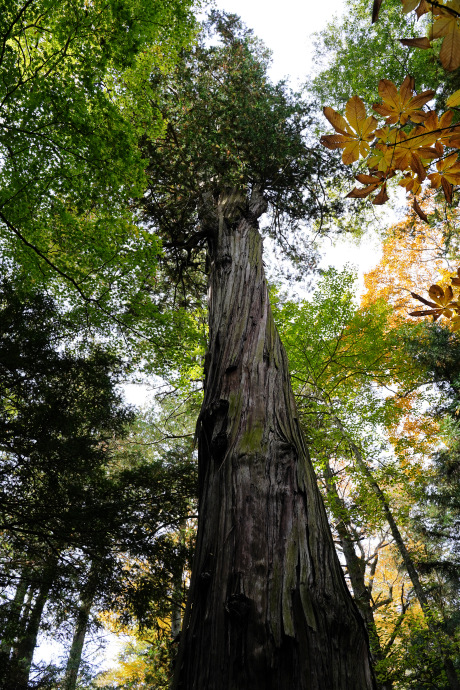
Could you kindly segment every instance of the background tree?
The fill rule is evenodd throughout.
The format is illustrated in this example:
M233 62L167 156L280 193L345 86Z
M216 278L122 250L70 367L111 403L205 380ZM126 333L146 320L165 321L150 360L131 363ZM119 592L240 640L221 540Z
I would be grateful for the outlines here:
M436 426L422 413L427 397L413 390L427 383L426 372L418 370L404 347L407 327L402 319L397 321L390 305L380 301L368 302L365 309L360 309L355 298L356 289L353 275L345 271L341 274L331 269L322 278L313 297L297 304L282 299L274 312L288 350L300 421L305 428L315 468L320 478L336 540L354 596L370 632L378 678L382 688L397 686L408 667L398 653L410 621L420 630L419 649L423 649L418 659L413 654L411 662L420 672L422 655L432 657L430 664L432 676L436 665L438 682L444 673L434 655L435 649L451 647L441 628L430 623L434 612L438 617L439 606L430 593L431 583L424 583L418 567L420 544L411 519L411 512L417 509L427 481L426 456L436 448ZM419 598L427 614L431 638L426 634L427 622L416 622L417 606L413 607L414 597ZM397 574L402 568L408 573L403 577Z
M189 0L174 0L168 3L133 0L79 4L72 0L57 3L53 0L13 1L4 6L0 26L0 101L2 109L0 132L1 171L0 228L2 235L1 265L3 274L20 275L24 285L44 286L84 326L103 327L115 337L116 328L141 328L141 306L150 324L149 338L159 345L167 338L162 329L165 324L148 295L152 288L159 245L155 236L142 230L130 205L133 197L142 193L145 185L144 163L137 143L141 132L158 133L164 125L157 107L151 73L166 73L179 57L181 49L193 39L195 23Z
M64 685L69 690L75 687L85 635L92 622L92 608L105 608L115 598L145 616L151 602L165 595L184 556L172 538L172 530L188 515L190 499L195 493L194 464L188 451L170 458L148 458L136 449L121 451L120 442L134 413L123 405L116 384L122 372L121 363L112 355L98 348L85 356L64 349L67 332L53 302L39 294L21 294L4 282L1 295L0 378L3 386L0 407L1 461L0 484L2 497L0 554L4 565L2 579L5 596L2 606L2 680L5 687L26 688L33 655L40 630L69 628L73 637ZM137 562L127 573L125 563L128 558Z

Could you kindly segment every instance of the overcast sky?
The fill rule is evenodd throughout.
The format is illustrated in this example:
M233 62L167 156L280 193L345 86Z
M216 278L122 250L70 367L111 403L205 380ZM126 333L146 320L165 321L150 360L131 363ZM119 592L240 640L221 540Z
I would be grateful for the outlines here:
M221 9L238 14L243 20L267 46L273 53L273 68L270 74L275 81L290 75L292 79L292 85L296 84L297 79L303 80L311 64L310 38L311 34L323 28L336 15L344 12L344 0L275 0L217 0L217 6Z
M293 87L300 83L305 82L305 78L311 67L312 49L311 35L325 27L327 23L345 12L345 0L259 0L216 0L217 8L238 14L243 20L267 46L273 53L273 64L270 77L275 81L289 76ZM333 264L341 270L346 262L357 266L361 277L359 286L362 290L362 274L374 267L379 260L381 251L377 238L367 237L358 249L355 243L346 239L333 243L326 239L323 246L324 258L321 265Z

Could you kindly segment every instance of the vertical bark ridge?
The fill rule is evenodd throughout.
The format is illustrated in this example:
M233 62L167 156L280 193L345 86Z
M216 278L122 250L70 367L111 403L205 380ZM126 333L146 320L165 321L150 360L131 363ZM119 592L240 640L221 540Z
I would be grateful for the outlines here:
M214 217L209 247L211 262L209 286L209 347L206 361L204 401L197 429L199 450L200 512L195 561L173 688L184 690L369 690L374 687L369 661L367 636L361 618L351 599L333 545L326 515L297 419L286 354L277 333L271 313L262 260L262 243L256 220L265 209L262 197L255 193L249 203L240 193L221 194Z

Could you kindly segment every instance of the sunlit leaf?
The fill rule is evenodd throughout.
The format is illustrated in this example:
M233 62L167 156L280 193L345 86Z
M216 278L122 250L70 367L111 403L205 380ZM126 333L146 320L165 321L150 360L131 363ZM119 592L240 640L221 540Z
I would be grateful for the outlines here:
M421 109L435 94L435 90L427 90L417 95L413 93L414 85L413 77L407 76L398 90L394 83L386 79L379 80L379 94L382 99L382 104L374 104L373 109L386 118L386 124L393 124L400 122L403 126L409 119L415 122L420 122L424 120L426 115Z
M324 135L320 140L323 145L330 149L343 148L342 161L348 165L357 161L360 156L364 157L369 154L370 150L369 142L375 138L373 133L377 126L378 122L373 116L366 116L364 104L359 97L354 96L346 103L346 113L348 121L339 113L327 106L322 109L325 116L335 129L337 133L336 135Z
M456 91L447 99L446 104L449 108L455 107L460 105L460 89Z
M457 69L460 65L460 28L458 24L458 17L445 10L438 10L440 16L435 21L431 30L431 39L444 38L441 48L439 57L444 68L449 71Z

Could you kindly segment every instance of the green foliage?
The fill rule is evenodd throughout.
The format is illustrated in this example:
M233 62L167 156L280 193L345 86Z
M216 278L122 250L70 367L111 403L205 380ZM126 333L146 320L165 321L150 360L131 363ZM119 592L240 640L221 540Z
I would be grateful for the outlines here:
M378 86L379 80L384 78L400 84L408 73L415 77L417 91L437 87L443 79L444 71L431 51L409 50L398 42L400 38L410 38L421 34L420 22L416 22L414 17L403 18L400 0L388 0L378 22L371 25L370 9L368 0L347 0L344 18L340 21L330 22L326 28L316 36L315 51L316 59L315 74L307 86L321 103L341 110L353 94L359 95L369 107L379 99Z
M2 634L0 658L5 668L15 673L14 657L10 650L27 637L28 612L21 606L26 595L34 604L45 596L46 609L39 612L42 630L57 634L77 616L79 594L97 574L92 594L95 608L122 608L126 620L133 616L140 625L168 607L167 598L178 569L182 569L189 555L189 546L174 537L178 525L187 518L196 489L195 463L192 454L190 432L182 434L167 454L161 446L155 454L146 452L144 445L153 439L136 435L132 426L133 411L124 406L116 386L124 370L119 359L99 348L82 355L66 349L67 326L51 300L38 293L19 293L5 281L0 292L0 377L2 395L0 401L0 546L2 598L0 605L0 627ZM15 685L5 669L6 688Z
M86 310L86 316L99 311L99 319L120 313L124 325L133 326L128 309L139 308L145 297L141 289L152 285L155 263L160 247L158 240L137 224L129 201L144 191L144 163L137 144L140 130L156 135L163 126L149 74L170 70L181 49L190 41L195 27L188 0L162 2L138 0L96 0L89 2L43 0L11 1L3 8L0 20L0 101L2 109L0 128L0 227L2 235L2 262L5 271L19 271L25 284L46 285L60 296L64 288L67 305L77 303Z
M300 419L305 432L311 455L318 473L322 476L328 463L341 458L352 481L347 499L353 520L369 534L385 525L385 517L366 477L354 463L350 443L358 446L372 469L375 480L382 486L391 486L402 475L388 439L388 429L396 424L403 411L398 407L397 390L414 381L414 370L410 368L401 348L401 338L396 329L389 329L388 324L391 308L379 301L365 310L359 309L356 302L356 276L348 269L340 273L330 268L323 276L310 300L297 303L282 301L275 305L274 315L289 358L293 389L296 396Z
M458 618L456 608L449 603L457 597L460 590L460 546L458 536L460 524L460 424L459 420L460 400L460 339L457 333L452 333L449 329L436 324L423 324L417 337L407 338L407 348L413 358L435 385L439 397L430 408L430 412L440 423L440 437L443 443L433 456L434 468L433 482L427 486L417 517L417 527L430 547L421 565L425 573L436 574L433 590L437 597L442 598L446 625L458 630ZM452 619L451 625L447 619Z
M388 328L388 320L392 308L380 301L363 310L358 307L356 297L356 275L349 269L339 272L331 268L322 277L311 299L297 303L282 300L275 307L275 316L283 341L288 351L294 389L302 401L302 413L307 415L323 408L322 415L327 415L327 409L331 406L337 415L345 421L351 433L362 437L366 423L373 427L390 424L396 413L393 396L381 396L378 388L394 386L397 379L400 386L413 375L403 356L399 357L397 348L400 337L395 329Z

